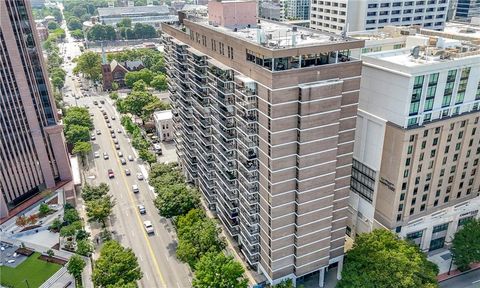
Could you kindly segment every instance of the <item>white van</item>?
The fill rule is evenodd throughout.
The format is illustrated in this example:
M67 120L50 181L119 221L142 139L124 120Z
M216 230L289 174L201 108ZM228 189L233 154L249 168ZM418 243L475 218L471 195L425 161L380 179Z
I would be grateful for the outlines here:
M138 193L139 191L138 185L134 184L133 186L132 184L132 190L134 193Z

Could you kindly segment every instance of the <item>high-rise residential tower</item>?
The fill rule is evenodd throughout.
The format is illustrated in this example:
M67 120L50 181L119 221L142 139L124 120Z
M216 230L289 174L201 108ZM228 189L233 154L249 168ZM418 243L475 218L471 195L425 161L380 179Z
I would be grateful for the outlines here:
M407 48L410 41L418 45L408 48L361 55L363 65L352 175L349 219L347 231L353 235L383 227L389 229L414 242L424 251L432 251L450 244L453 236L460 226L470 219L480 217L480 103L480 47L464 40L447 39L448 34L436 32L437 36L419 35L407 37Z
M63 135L63 129L59 122L55 105L45 66L40 43L35 28L35 23L27 0L5 0L0 2L0 193L0 216L7 216L9 208L18 204L43 189L54 187L57 181L71 179L71 170Z
M454 18L456 20L469 22L470 21L472 17L479 17L480 15L480 2L476 0L456 0L455 7L452 7L455 9Z
M180 26L162 25L169 84L175 125L175 139L180 162L186 174L200 189L211 210L215 211L230 236L236 241L248 264L274 283L286 278L296 278L320 271L320 283L323 283L323 273L329 265L342 265L343 261L347 207L361 69L361 62L349 56L349 50L362 47L363 41L292 26L276 22L259 21L250 12L255 11L256 1L210 1L209 20L186 18ZM236 17L224 17L226 12Z
M336 33L340 33L348 29L348 31L358 31L378 29L389 25L402 26L419 25L426 28L436 30L442 30L445 25L449 4L449 0L312 0L310 18L311 28Z

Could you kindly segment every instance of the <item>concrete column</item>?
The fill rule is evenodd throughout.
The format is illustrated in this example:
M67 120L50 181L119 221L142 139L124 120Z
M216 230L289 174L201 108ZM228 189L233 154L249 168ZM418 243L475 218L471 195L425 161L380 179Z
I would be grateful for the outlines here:
M344 257L343 254L338 262L337 275L337 280L341 280L342 279L341 274L343 269L343 265Z
M428 251L430 246L430 243L432 236L433 227L429 226L431 227L428 227L424 230L421 244L420 249L423 251Z
M72 180L72 174L70 161L66 148L65 143L65 139L63 135L63 125L56 125L52 126L44 127L44 131L48 134L52 149L59 173L60 179L63 180Z
M325 269L324 267L319 270L319 287L324 287L325 281Z
M458 213L454 215L449 224L447 232L445 239L445 243L446 245L450 245L458 228L459 213Z

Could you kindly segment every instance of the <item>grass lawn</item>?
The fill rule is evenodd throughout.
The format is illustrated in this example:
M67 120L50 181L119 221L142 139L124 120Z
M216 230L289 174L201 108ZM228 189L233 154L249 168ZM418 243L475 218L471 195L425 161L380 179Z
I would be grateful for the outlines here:
M25 279L27 280L30 288L38 287L54 274L57 271L62 267L57 264L52 263L48 263L42 260L37 259L41 254L37 252L28 257L23 263L14 268L3 266L0 267L0 281L1 285L8 287L21 288L27 288L27 283L26 285Z

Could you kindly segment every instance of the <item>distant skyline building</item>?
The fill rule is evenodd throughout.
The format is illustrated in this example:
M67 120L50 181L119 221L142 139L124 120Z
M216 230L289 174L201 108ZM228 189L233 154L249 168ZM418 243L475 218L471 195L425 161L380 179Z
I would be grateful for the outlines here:
M318 30L336 33L340 33L348 29L348 32L353 31L373 30L390 25L401 26L419 25L425 28L436 30L442 30L445 25L449 4L449 0L398 0L390 1L368 0L312 0L310 16L310 27Z
M283 6L283 8L285 12L285 19L292 20L307 20L309 19L310 9L310 0L280 0Z
M349 50L363 47L363 41L329 34L273 21L258 20L255 14L256 1L210 1L208 19L188 18L179 26L162 24L169 89L171 99L176 146L180 164L188 179L198 186L210 210L214 211L227 233L239 248L247 264L275 284L286 278L316 277L323 286L325 270L338 265L339 277L343 261L347 208L361 70L361 61L349 57Z
M100 23L114 26L124 18L128 18L132 20L132 26L136 23L140 23L155 26L159 26L163 22L172 22L178 20L178 16L171 15L169 7L165 5L153 5L151 6L136 6L114 7L104 7L98 8L99 20Z
M363 65L351 185L352 191L349 201L349 216L347 232L353 236L379 228L387 228L414 242L424 251L432 251L450 244L457 229L471 218L480 218L480 47L459 36L459 40L448 38L450 34L436 31L422 30L422 34L405 36L405 48L366 54L362 54Z
M464 21L468 22L470 21L472 17L480 17L480 1L476 0L453 0L457 2L456 3L454 9L455 9L454 20L460 21Z
M72 176L63 134L63 126L59 124L58 115L46 70L40 42L36 30L28 0L5 0L0 2L0 194L0 217L7 216L10 209L44 189L55 187L56 183L60 181L71 180Z

